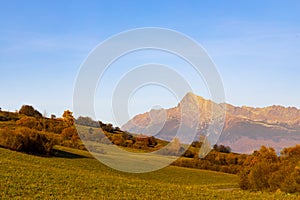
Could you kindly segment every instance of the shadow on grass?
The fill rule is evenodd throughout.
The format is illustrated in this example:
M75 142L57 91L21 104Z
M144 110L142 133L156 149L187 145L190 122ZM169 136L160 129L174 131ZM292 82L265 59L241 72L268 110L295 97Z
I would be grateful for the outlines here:
M67 158L73 159L80 158L89 158L88 156L80 155L69 152L64 151L56 149L52 149L51 152L51 154L50 155L54 157Z
M6 149L12 151L17 152L34 156L43 157L49 157L49 158L53 157L68 158L72 159L85 158L92 158L92 156L88 156L82 155L77 154L65 151L56 149L51 149L51 150L50 154L44 154L33 152L25 152L13 150L6 147L7 146L0 145L0 148Z

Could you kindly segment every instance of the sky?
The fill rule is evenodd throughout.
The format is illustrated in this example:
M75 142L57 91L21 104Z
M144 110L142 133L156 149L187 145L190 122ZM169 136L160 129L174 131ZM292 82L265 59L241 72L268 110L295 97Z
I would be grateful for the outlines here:
M259 107L274 105L293 106L300 108L300 17L299 13L300 1L273 1L269 0L233 1L147 1L87 1L79 0L29 1L0 0L0 68L1 72L0 87L1 94L0 101L0 107L4 110L14 111L18 109L24 104L30 104L48 116L53 113L59 116L67 109L72 110L74 85L82 64L92 50L100 43L112 36L127 30L145 27L158 27L170 29L180 32L192 38L202 46L213 61L222 79L226 97L226 102L239 106L245 105ZM99 85L95 93L95 107L97 116L100 120L114 122L111 114L110 99L105 97L107 93L112 94L114 87L126 71L132 67L148 62L163 63L170 65L190 82L196 94L209 98L209 93L203 81L197 77L187 64L173 55L155 51L145 51L134 53L118 60L111 67L103 78L104 85ZM154 107L174 107L179 102L169 91L156 85L144 87L134 92L129 102L128 112L133 116L138 113L143 113Z

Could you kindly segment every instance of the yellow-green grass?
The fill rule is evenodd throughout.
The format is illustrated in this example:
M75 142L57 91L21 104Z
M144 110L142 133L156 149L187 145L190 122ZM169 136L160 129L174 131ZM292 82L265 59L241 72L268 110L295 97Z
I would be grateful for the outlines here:
M63 147L56 147L58 157L41 157L15 152L0 148L0 199L296 199L300 197L295 195L290 195L278 192L273 194L269 193L256 193L234 189L238 187L238 177L234 175L195 169L190 169L171 166L154 172L142 174L132 174L119 172L109 168L102 164L85 151L76 150Z

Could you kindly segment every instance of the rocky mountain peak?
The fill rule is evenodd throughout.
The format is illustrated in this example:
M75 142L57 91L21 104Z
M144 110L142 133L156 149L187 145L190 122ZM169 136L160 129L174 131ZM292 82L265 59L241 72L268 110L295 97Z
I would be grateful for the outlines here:
M121 128L130 132L154 135L163 139L171 140L177 132L180 123L186 127L187 131L197 123L199 128L197 139L201 134L205 134L207 128L211 122L213 113L222 113L226 111L225 127L221 136L219 142L231 146L236 152L250 152L251 149L258 149L261 145L272 146L278 149L296 144L300 142L300 110L294 107L286 107L275 105L262 108L258 108L247 106L235 106L225 103L218 104L210 100L208 100L189 92L182 99L177 106L169 109L163 109L144 113L136 116Z

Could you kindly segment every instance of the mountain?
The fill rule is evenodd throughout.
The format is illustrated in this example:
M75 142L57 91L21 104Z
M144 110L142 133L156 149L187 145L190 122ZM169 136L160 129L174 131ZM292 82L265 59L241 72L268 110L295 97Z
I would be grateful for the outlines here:
M199 140L201 135L209 135L211 141L230 146L234 152L249 153L263 145L273 147L278 151L285 147L292 146L300 143L300 109L293 107L285 107L276 105L263 108L255 108L246 106L238 107L225 103L218 104L210 100L205 99L192 93L187 93L176 107L168 109L153 110L136 116L125 124L121 129L131 132L152 135L159 138L167 140L171 140L180 129L182 134L179 141L187 142L191 142L189 138L193 137L192 140ZM220 137L213 133L221 132ZM195 138L192 132L195 132Z

